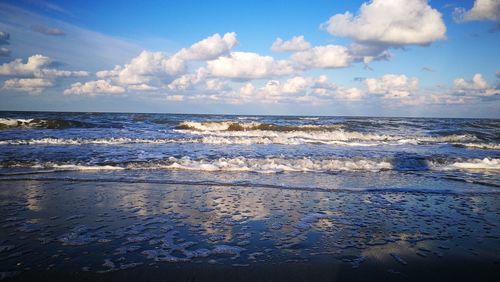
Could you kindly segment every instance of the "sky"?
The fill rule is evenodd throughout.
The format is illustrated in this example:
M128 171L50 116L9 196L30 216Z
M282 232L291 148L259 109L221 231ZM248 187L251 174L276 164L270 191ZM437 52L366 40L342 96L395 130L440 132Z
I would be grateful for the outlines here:
M453 117L477 117L500 118L500 0L404 0L343 1L325 0L291 1L201 1L82 1L0 0L0 110L42 111L131 112L245 114Z

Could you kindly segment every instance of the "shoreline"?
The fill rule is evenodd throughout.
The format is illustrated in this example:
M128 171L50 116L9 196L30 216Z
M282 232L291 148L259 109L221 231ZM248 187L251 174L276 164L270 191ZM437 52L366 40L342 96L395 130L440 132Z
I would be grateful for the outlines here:
M2 248L0 259L1 272L20 272L5 281L24 281L41 280L112 281L127 279L149 281L219 281L223 279L243 281L353 281L385 280L390 281L441 281L445 280L464 281L472 279L486 280L498 274L500 242L498 194L450 194L379 192L310 191L245 187L198 186L173 184L25 180L21 181L0 181L0 210L4 218L1 222L0 240Z

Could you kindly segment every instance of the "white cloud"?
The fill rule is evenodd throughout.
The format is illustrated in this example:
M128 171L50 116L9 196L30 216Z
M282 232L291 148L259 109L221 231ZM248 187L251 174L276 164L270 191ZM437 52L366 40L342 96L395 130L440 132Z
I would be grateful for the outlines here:
M158 89L159 88L155 87L145 84L134 84L136 85L131 85L127 87L131 90L142 91L154 91Z
M71 87L65 90L64 93L65 95L78 94L84 94L91 95L108 93L111 94L119 94L125 92L125 88L116 85L112 85L109 81L103 80L97 80L95 81L90 81L83 83L78 82L71 85Z
M111 70L105 70L96 72L96 76L99 78L104 78L115 77L119 75L122 68L120 65L115 65L115 67Z
M417 91L419 87L419 83L417 78L410 78L405 75L387 74L378 79L372 78L365 79L363 82L367 87L368 93L379 94L383 94L383 99L397 99L409 97L409 96Z
M102 77L111 76L117 74L119 83L126 85L141 84L147 83L159 76L172 77L184 72L186 68L185 61L176 56L169 57L161 52L142 51L138 56L134 58L122 68L115 67L112 71L102 71L97 73Z
M298 64L302 68L337 68L348 67L351 63L353 61L353 57L349 53L346 47L337 45L327 45L325 46L318 46L304 51L300 51L293 54L290 59L294 62Z
M272 57L268 56L262 56L258 54L249 52L232 52L228 57L219 57L218 59L207 62L207 71L211 76L228 78L240 80L245 80L266 78L291 74L294 70L291 64L285 60L276 60Z
M246 84L242 86L239 90L239 93L244 96L249 96L253 94L255 90L255 88L252 83L246 83Z
M481 21L485 20L496 21L500 21L500 0L476 0L473 6L469 11L464 8L455 8L453 15L456 22L473 21Z
M310 48L311 44L305 40L303 35L299 35L301 36L294 36L292 39L285 41L278 37L272 45L271 50L277 52L284 52L303 51Z
M176 55L185 60L210 60L215 59L223 55L227 55L238 43L235 32L227 33L222 37L217 33L192 45L191 47L181 49Z
M16 59L8 63L0 65L0 75L12 76L19 75L32 75L37 72L38 72L44 67L48 66L51 62L50 58L42 55L37 54L29 57L26 63L23 63L22 59Z
M342 100L357 101L361 99L364 95L365 94L361 89L354 87L350 88L346 88L340 87L336 90L335 94L338 98Z
M28 92L32 94L39 94L46 88L53 86L53 84L50 80L46 79L38 78L23 78L19 79L15 78L13 79L9 79L4 82L2 89L7 90L11 90Z
M256 102L261 103L285 103L289 102L296 103L307 103L316 104L323 103L323 104L332 102L334 100L347 100L354 101L359 100L364 95L363 91L357 88L351 88L339 87L328 81L327 77L323 75L316 78L310 77L296 76L283 81L275 80L268 80L262 87L257 87L252 83L246 83L237 92L230 92L221 96L223 101L233 104L239 104Z
M180 95L168 95L166 98L168 101L179 102L184 100L184 96Z
M166 86L171 90L184 90L193 89L193 87L201 82L205 79L206 75L206 70L203 68L199 68L195 73L191 73L185 74L179 77Z
M9 76L21 76L30 77L45 78L66 77L75 76L79 77L83 76L87 76L89 73L85 71L75 71L59 70L55 69L47 68L52 62L51 58L41 55L37 54L29 57L26 63L23 63L23 60L18 58L8 63L0 64L0 75Z
M218 91L227 90L231 89L230 88L227 82L219 79L210 79L205 82L205 86L207 90Z
M0 50L0 57L6 57L10 56L11 52L10 49L3 47L1 47Z
M391 46L412 45L427 45L434 41L445 38L446 27L439 12L428 5L427 0L407 0L403 1L393 0L373 0L373 1L362 4L357 15L354 15L349 12L334 15L326 22L320 26L333 35L352 38L354 41L374 44L379 44Z
M482 76L479 72L473 76L471 80L467 80L463 78L459 78L454 80L454 90L458 92L464 94L469 94L481 96L492 96L500 94L500 89L490 86Z
M139 55L123 66L116 65L112 70L105 70L97 72L96 76L100 78L112 78L114 82L132 90L146 90L144 85L147 85L149 89L157 88L161 88L165 83L169 83L169 89L186 89L190 87L190 83L194 83L195 75L187 74L188 66L188 62L192 60L211 60L227 54L237 45L236 33L230 32L221 37L219 34L215 34L192 45L191 47L182 49L173 55L169 56L161 52L142 51Z

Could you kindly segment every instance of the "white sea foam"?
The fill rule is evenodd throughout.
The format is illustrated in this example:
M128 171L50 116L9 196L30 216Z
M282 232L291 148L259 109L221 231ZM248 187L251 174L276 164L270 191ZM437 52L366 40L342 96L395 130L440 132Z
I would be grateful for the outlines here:
M278 134L275 136L231 136L227 137L210 135L208 136L203 136L200 142L210 144L241 144L245 145L260 144L280 144L289 145L312 144L324 144L342 146L376 146L384 144L380 142L372 142L362 141L358 142L352 141L325 140L300 137L287 137L294 134Z
M44 165L35 165L34 168L38 167L45 168L49 167L57 170L86 171L107 170L121 170L125 169L124 167L107 165L88 165L66 164L46 164Z
M429 161L431 169L442 170L488 170L500 170L500 159L488 158L482 159L473 159L461 161L457 161L452 163L445 164L441 164L436 162Z
M195 131L189 132L195 138L183 138L177 139L163 138L151 139L119 137L115 138L52 138L28 139L18 139L0 140L0 145L83 145L87 144L98 145L144 144L190 143L221 144L227 145L236 144L246 145L261 144L277 144L290 145L313 144L322 144L340 146L368 146L391 145L401 145L410 144L414 145L432 143L446 143L461 140L474 140L475 137L466 135L457 135L441 137L433 137L419 136L411 138L400 136L394 136L370 134L366 134L355 132L348 132L340 130L334 131L309 131L311 132L300 131L280 132L255 130L257 131L223 131L219 132L203 131ZM454 143L452 144L466 147L499 150L500 145L492 144L460 143Z
M391 159L338 158L322 159L310 158L306 157L300 158L282 158L278 157L254 158L237 157L233 158L201 159L193 159L189 157L177 158L171 157L165 160L148 162L135 162L111 165L77 164L65 163L61 164L49 162L45 163L32 164L26 163L8 164L8 167L27 167L39 169L53 169L57 171L64 170L123 170L125 169L136 170L148 169L153 170L184 170L214 172L216 171L239 172L273 173L286 172L324 172L347 171L378 171L391 170L394 168ZM439 160L427 160L428 170L445 171L467 170L496 171L500 170L500 159L495 159L486 158L482 159L454 160L441 161Z
M179 158L171 157L163 161L130 163L111 165L60 164L50 162L41 164L16 164L10 166L19 167L25 166L39 169L74 170L111 170L134 169L152 169L210 171L254 172L261 173L294 172L317 172L340 171L371 171L390 170L392 166L390 162L382 160L354 159L324 159L302 158L289 159L283 158L247 158L243 157L229 158L220 158L212 160L202 159L192 159L188 157Z
M289 159L281 158L266 158L262 159L254 158L236 157L238 158L221 158L213 160L195 160L188 158L175 159L171 158L171 164L163 166L164 168L190 170L211 171L240 171L264 173L289 172L315 172L360 170L373 171L388 170L393 167L388 161L379 161L364 159L355 160L347 159L320 159L318 160L310 158Z
M238 117L239 120L259 120L262 118L260 117Z
M485 143L455 143L452 145L460 146L468 148L480 149L495 150L500 150L500 146L499 144Z
M132 144L154 144L177 143L186 143L199 142L199 140L187 139L152 139L130 138L118 137L120 138L98 138L94 139L74 138L52 138L30 139L20 139L4 140L0 140L0 145L82 145L86 144L103 145L109 145Z
M391 142L399 144L441 143L475 141L477 137L470 135L427 136L403 136L393 135L375 134L347 131L341 129L333 130L304 131L300 130L294 131L274 131L260 130L238 131L229 131L223 130L178 130L189 133L193 135L203 136L206 143L222 143L229 144L233 141L239 143L243 141L237 141L243 138L251 138L246 142L249 144L261 143L265 144L269 143L286 144L320 143L323 144L337 144L339 141L344 142L358 141L365 142L369 141L382 142Z

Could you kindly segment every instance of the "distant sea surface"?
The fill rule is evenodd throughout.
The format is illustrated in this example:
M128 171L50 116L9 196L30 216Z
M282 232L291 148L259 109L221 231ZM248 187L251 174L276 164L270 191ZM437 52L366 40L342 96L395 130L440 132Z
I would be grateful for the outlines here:
M333 190L411 190L435 192L496 192L500 184L500 120L486 119L400 118L360 117L208 115L106 113L0 112L0 175L5 178L58 178L84 180L201 184L205 183L236 186L267 186L288 189Z

